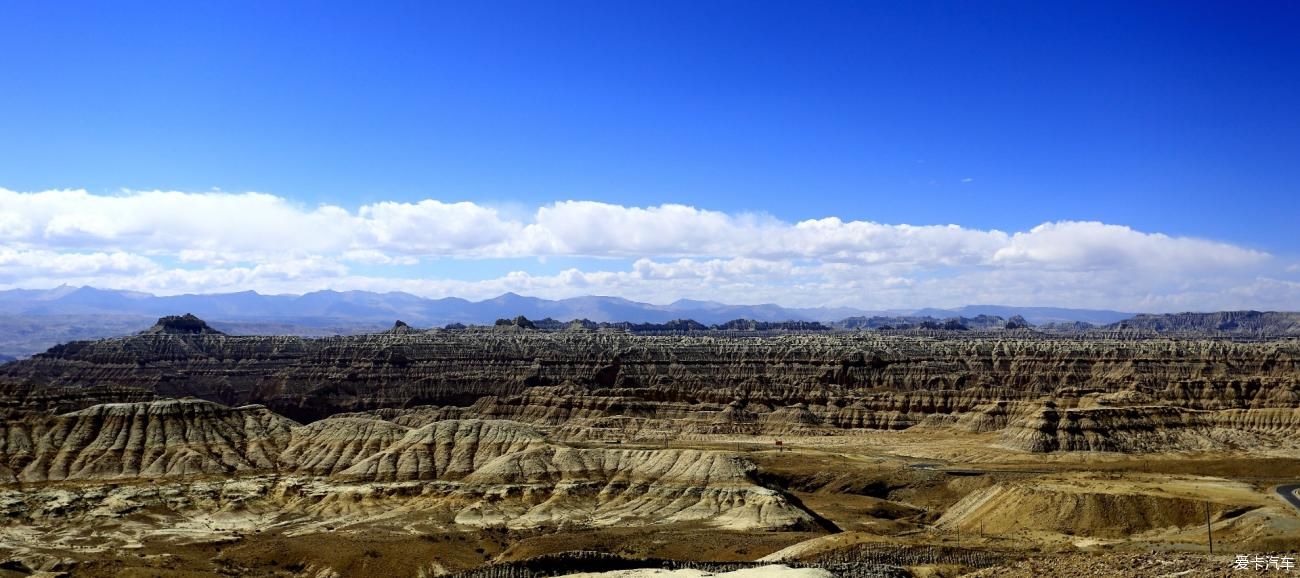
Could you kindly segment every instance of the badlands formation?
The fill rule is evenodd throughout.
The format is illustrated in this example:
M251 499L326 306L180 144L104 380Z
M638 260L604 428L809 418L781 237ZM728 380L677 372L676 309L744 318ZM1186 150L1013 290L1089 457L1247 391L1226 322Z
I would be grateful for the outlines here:
M1300 475L1300 340L1045 334L1022 328L993 331L632 334L605 330L538 331L517 326L422 331L400 324L381 334L323 338L228 336L194 317L174 317L139 335L60 345L41 355L0 366L0 576L46 573L82 576L406 576L649 575L648 566L678 575L793 576L1223 575L1237 554L1293 556L1300 545L1300 513L1283 496Z

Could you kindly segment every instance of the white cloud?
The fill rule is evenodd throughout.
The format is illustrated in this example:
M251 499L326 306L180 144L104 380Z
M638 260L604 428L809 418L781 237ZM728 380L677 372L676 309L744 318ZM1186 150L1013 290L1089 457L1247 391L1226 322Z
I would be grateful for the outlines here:
M146 257L119 252L107 253L102 252L90 253L62 253L44 250L18 250L0 247L0 283L20 283L25 280L37 276L69 276L90 277L115 274L140 274L153 272L160 269L155 263Z
M342 260L361 264L376 265L414 265L419 263L419 258L410 256L392 256L376 250L370 249L346 250L341 256Z
M660 302L684 297L744 302L769 301L792 305L850 305L866 307L901 307L979 303L1041 304L1134 309L1245 307L1300 308L1294 262L1281 263L1268 253L1221 242L1138 231L1122 225L1061 220L1014 232L946 225L886 224L829 217L792 223L757 214L732 214L682 205L631 207L588 201L565 201L505 214L495 208L468 202L380 202L351 209L327 205L307 207L273 195L152 191L102 195L75 190L23 193L0 189L0 287L47 287L65 282L166 293L246 290L295 293L320 289L401 290L431 296L487 297L507 291L553 297L604 293ZM462 280L409 278L422 262L446 259L443 265L482 259L592 257L630 263L538 275L523 270L492 278ZM366 275L355 274L349 264L365 267Z
M310 260L242 267L214 267L190 269L131 266L79 269L68 266L44 270L30 265L18 275L8 266L0 266L0 287L47 287L63 283L125 289L162 294L254 290L264 293L298 293L323 289L346 290L399 291L432 297L456 296L482 300L509 291L552 299L593 294L618 296L663 304L681 298L708 299L733 303L778 303L790 306L854 306L870 308L906 308L922 306L954 306L977 303L1007 303L1027 305L1061 305L1141 311L1163 311L1249 308L1294 310L1300 302L1300 283L1265 277L1243 278L1204 276L1174 282L1158 276L1140 276L1128 271L1061 271L1026 268L983 268L896 275L887 267L831 263L751 262L740 260L686 260L659 261L641 259L624 268L585 271L574 268L545 276L518 270L501 276L470 280L357 275L325 262Z
M769 261L746 258L739 258L726 260L716 259L705 261L682 259L672 262L662 263L643 258L637 260L633 265L633 271L641 279L649 280L694 279L713 281L742 279L761 280L771 280L792 276L797 270L793 263L786 261Z
M384 202L360 207L352 224L354 246L410 254L441 255L494 256L501 254L500 247L508 245L520 235L522 227L519 223L505 220L493 209L466 202L448 204L433 200L425 200L417 203ZM332 212L342 209L328 208Z
M1139 232L1126 227L1095 222L1060 222L1040 225L1027 232L1014 234L1006 246L996 251L992 258L995 263L1025 264L1071 270L1152 269L1179 271L1208 270L1256 265L1270 259L1268 254L1223 243Z
M217 263L264 260L279 255L335 255L354 262L408 264L418 256L480 258L564 256L613 257L700 257L770 259L812 259L836 262L933 266L1027 263L1087 269L1152 259L1152 265L1177 268L1228 267L1258 263L1268 255L1221 243L1138 232L1126 227L1087 222L1048 223L1017 234L947 225L892 225L830 217L791 223L756 215L735 215L680 205L633 207L586 201L565 201L537 208L530 223L503 218L495 209L467 202L374 203L351 211L337 206L302 207L276 196L257 193L189 193L154 191L102 196L73 190L21 193L0 189L0 239L11 245L52 250L107 250L174 255L183 261Z

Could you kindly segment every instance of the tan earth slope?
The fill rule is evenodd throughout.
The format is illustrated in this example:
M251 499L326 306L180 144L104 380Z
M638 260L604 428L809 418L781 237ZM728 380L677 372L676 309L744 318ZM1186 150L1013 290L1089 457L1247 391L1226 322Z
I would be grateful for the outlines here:
M107 404L48 418L37 416L0 423L0 459L4 460L0 475L10 481L33 482L64 480L100 480L188 476L204 474L227 474L271 470L276 467L276 458L289 442L290 432L295 423L260 406L231 408L200 400L173 400L148 403Z
M374 335L320 338L231 336L208 330L201 320L178 316L139 336L65 344L32 359L0 365L0 577L44 570L80 576L433 576L491 578L527 575L529 561L568 560L576 572L627 569L626 560L671 561L675 569L747 570L762 558L836 576L1111 575L1124 565L1185 575L1211 575L1227 554L1294 554L1300 544L1300 512L1275 489L1300 482L1300 341L1148 337L1122 332L1062 335L1022 329L1000 332L673 333L650 335L591 330L539 331L517 322L507 329L422 331L405 325ZM622 557L618 568L574 552L604 552ZM1166 555L1168 564L1138 562L1138 551ZM1216 556L1208 556L1207 520Z

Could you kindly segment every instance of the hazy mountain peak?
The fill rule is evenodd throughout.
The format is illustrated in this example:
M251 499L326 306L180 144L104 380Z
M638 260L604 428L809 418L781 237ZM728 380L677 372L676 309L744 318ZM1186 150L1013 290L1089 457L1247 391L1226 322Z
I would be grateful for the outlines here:
M774 304L736 305L707 300L679 299L667 305L645 303L612 296L584 296L550 300L507 292L488 300L472 301L457 297L431 299L400 292L381 293L355 290L346 291L324 290L298 295L263 295L254 291L220 294L197 294L162 296L86 287L72 288L66 286L44 291L22 290L0 291L0 314L21 315L129 315L157 317L187 310L200 317L225 321L284 321L314 325L346 323L390 324L396 316L423 327L452 323L491 324L496 319L524 315L533 319L551 318L565 320L586 318L596 322L662 323L683 317L709 325L740 319L771 322L790 321L834 322L850 317L886 314L845 307L790 308ZM1031 324L1084 321L1102 326L1129 318L1132 314L1111 311L1040 307L977 305L950 309L924 309L906 314L939 318L993 315L1008 319L1018 314Z

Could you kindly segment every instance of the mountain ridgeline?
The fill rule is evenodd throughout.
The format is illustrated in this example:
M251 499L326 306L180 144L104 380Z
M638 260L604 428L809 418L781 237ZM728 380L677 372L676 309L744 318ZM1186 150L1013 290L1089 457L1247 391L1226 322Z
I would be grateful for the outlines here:
M63 343L127 335L151 328L157 318L185 311L209 322L211 330L240 335L290 335L313 337L378 333L390 326L393 319L402 319L417 327L460 327L501 324L546 331L587 329L658 333L714 331L759 333L875 330L909 332L1031 330L1055 334L1102 332L1129 335L1184 335L1254 339L1300 335L1300 313L1247 311L1142 315L1103 310L979 305L948 309L924 309L912 311L866 311L848 308L788 308L775 305L732 305L703 301L681 300L662 306L616 298L594 296L549 300L509 294L478 302L454 298L428 299L402 293L342 292L324 291L300 295L262 295L254 292L166 296L82 287L60 287L52 290L0 290L0 362L27 357ZM528 320L528 326L514 323L516 317Z
M741 318L763 322L809 321L832 323L854 316L975 317L983 314L1008 318L1019 314L1033 324L1080 321L1101 325L1131 318L1132 314L1113 311L1030 307L971 306L948 310L943 309L871 311L842 307L792 308L773 304L739 305L685 299L662 305L638 302L615 297L589 296L550 300L508 293L480 302L457 298L430 299L400 292L380 293L361 291L321 291L300 295L264 295L249 291L237 293L163 296L85 287L61 287L48 290L0 290L0 316L52 317L57 316L131 316L152 319L185 311L212 322L316 325L345 322L374 324L390 322L397 317L424 328L452 323L491 324L495 319L522 316L532 319L586 319L596 322L663 323L677 319L690 319L709 326Z

